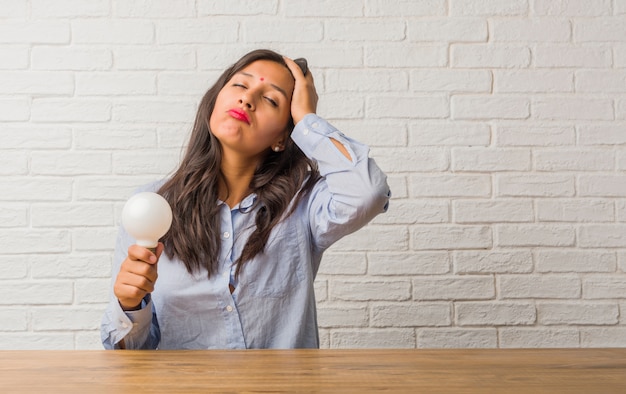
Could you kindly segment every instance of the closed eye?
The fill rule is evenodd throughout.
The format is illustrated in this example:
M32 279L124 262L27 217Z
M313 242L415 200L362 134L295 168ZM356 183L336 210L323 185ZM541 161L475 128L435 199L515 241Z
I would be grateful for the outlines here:
M274 107L278 107L278 105L276 101L269 97L265 97L266 100Z

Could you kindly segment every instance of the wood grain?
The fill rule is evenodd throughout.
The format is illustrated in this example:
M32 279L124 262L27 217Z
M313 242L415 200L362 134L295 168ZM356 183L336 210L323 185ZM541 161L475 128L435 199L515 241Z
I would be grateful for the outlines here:
M93 393L104 392L127 393L266 392L351 392L360 393L385 391L397 393L424 392L485 393L489 392L578 393L626 393L626 349L475 349L471 350L250 350L164 351L0 351L0 392L5 393Z

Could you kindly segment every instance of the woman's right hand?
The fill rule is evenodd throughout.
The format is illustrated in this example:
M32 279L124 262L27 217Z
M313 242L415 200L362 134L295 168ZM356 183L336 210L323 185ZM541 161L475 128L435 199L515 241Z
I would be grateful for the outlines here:
M131 245L128 249L128 256L122 263L114 285L114 293L118 300L123 310L135 310L140 308L142 299L149 293L153 292L157 277L157 262L164 249L164 245L160 242L157 247L156 253L152 253L149 249L136 245Z

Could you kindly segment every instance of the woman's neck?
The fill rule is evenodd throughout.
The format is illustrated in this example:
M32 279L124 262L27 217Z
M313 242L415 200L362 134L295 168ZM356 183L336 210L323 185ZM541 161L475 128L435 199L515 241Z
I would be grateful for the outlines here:
M249 186L257 167L257 161L245 160L234 160L228 155L224 155L222 159L221 171L223 175L223 179L219 184L219 195L221 200L228 204L231 209L242 201L250 192Z

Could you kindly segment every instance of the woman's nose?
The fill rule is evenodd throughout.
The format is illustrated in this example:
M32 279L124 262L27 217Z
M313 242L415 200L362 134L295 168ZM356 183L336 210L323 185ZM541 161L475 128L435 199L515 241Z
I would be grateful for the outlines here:
M239 103L244 105L244 106L250 110L254 110L255 107L253 99L247 94L245 94L239 99Z

